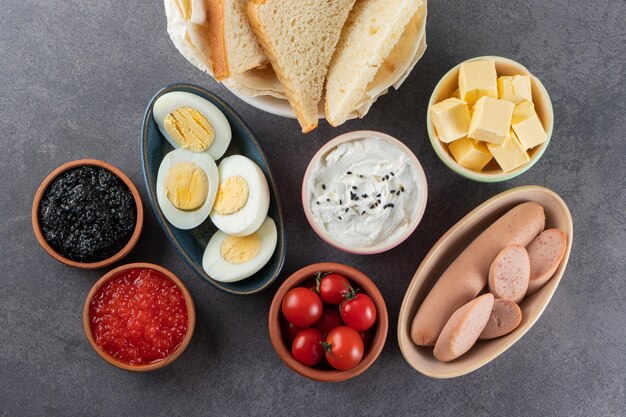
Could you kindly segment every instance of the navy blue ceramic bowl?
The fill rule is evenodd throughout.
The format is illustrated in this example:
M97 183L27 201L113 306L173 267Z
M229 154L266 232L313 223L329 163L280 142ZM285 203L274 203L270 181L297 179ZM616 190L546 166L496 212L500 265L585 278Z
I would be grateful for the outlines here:
M251 130L237 113L228 105L214 94L196 85L181 83L167 86L160 90L152 99L148 105L144 115L141 144L141 152L144 177L150 203L160 224L170 241L190 267L205 281L226 292L239 295L248 295L265 289L278 277L283 265L286 251L283 216L275 182L267 158ZM221 110L229 121L232 131L232 141L225 155L240 154L252 159L264 172L270 188L271 201L268 214L275 221L278 234L277 247L270 261L256 274L244 280L232 283L225 283L214 280L202 269L202 257L208 241L217 229L209 219L195 229L183 230L173 227L165 218L157 202L156 193L157 172L163 157L173 149L160 132L152 114L155 101L161 96L172 91L182 91L195 94L211 102Z

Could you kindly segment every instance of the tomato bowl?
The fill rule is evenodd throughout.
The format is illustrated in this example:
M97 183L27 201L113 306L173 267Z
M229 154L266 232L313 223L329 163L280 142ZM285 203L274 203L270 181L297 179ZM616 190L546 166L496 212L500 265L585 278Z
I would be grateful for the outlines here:
M96 353L109 364L128 371L143 372L163 368L177 359L187 347L193 334L196 318L194 304L189 292L180 279L170 271L160 266L148 263L132 263L113 269L97 281L90 291L85 302L82 318L84 331L88 341Z
M317 263L305 267L295 272L285 280L274 296L269 312L268 323L271 342L277 354L283 362L295 372L309 379L324 382L340 382L358 376L370 367L379 356L384 346L388 331L388 314L383 296L370 278L360 271L350 266L337 263ZM330 366L309 366L297 360L292 354L291 346L287 342L286 330L284 326L286 322L282 310L283 299L294 288L306 286L315 279L317 273L338 273L348 279L354 288L358 289L357 294L362 293L368 295L373 302L376 312L375 323L370 330L372 339L368 346L366 346L361 360L357 365L347 370L334 369Z

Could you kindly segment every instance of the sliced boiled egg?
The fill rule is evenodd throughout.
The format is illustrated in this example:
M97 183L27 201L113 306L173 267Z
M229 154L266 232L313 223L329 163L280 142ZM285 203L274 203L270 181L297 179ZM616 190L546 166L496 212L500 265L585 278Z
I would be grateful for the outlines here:
M207 153L197 153L181 148L168 153L162 161L158 170L156 187L157 201L161 210L168 221L174 226L180 229L191 229L201 224L209 215L215 199L219 183L219 176L217 167L212 157Z
M206 152L215 160L221 158L229 146L232 136L230 125L224 114L213 104L207 100L195 94L181 91L174 91L163 95L156 100L153 107L153 116L162 134L174 148L183 148L195 152Z
M270 201L270 196L268 184L263 172L252 160L240 155L233 155L222 160L218 168L220 183L210 217L215 226L223 232L230 235L239 236L248 236L260 227L267 215Z
M255 232L246 236L237 236L229 235L221 231L217 231L210 240L205 250L202 262L203 268L208 275L219 282L234 282L242 280L251 276L263 268L273 255L277 244L277 231L275 223L270 217L266 217L259 229Z

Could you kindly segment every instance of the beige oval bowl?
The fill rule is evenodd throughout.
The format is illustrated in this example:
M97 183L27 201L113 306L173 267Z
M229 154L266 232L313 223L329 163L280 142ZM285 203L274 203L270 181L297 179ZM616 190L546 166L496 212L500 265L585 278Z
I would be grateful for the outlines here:
M435 132L430 116L430 111L431 106L451 96L458 87L458 77L461 63L457 65L445 74L435 88L429 100L426 125L431 144L436 153L443 163L458 174L472 180L482 182L498 182L507 180L518 176L530 169L541 157L549 145L552 134L554 121L554 112L548 92L539 79L520 63L507 58L495 56L483 56L470 59L463 62L468 62L480 60L494 60L498 76L519 75L530 75L533 100L537 114L547 134L547 140L529 151L530 161L523 165L509 172L503 172L494 159L480 172L471 170L458 164L449 151L448 145L440 141Z
M538 320L558 287L567 265L572 245L573 231L572 217L566 204L554 191L538 186L523 186L503 192L486 201L468 214L457 223L440 238L422 261L409 286L400 310L398 322L398 338L401 351L408 363L422 374L435 378L452 378L464 375L476 370L499 356L519 340ZM551 280L535 294L524 299L520 305L523 316L521 323L511 334L488 341L480 341L467 353L454 361L445 363L435 359L432 353L432 347L420 347L414 344L410 336L411 325L418 308L437 280L449 265L477 236L497 219L516 205L529 201L533 201L543 205L546 216L546 228L559 228L565 232L568 240L564 258Z

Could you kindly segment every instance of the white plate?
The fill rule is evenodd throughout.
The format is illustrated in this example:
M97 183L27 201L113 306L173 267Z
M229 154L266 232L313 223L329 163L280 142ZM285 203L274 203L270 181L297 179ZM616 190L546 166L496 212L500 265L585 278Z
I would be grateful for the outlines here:
M230 88L225 84L221 84L225 87L233 94L241 100L250 105L265 112L287 118L295 119L296 117L292 109L287 100L273 97L268 95L248 96L240 93ZM318 112L318 119L325 119L323 99L320 103ZM353 115L352 119L357 115Z

